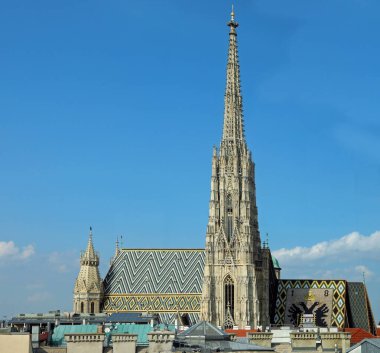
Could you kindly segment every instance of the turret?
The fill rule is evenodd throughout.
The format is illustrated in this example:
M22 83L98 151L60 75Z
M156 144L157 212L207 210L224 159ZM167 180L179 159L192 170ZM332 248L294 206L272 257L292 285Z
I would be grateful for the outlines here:
M99 257L94 249L92 235L92 228L90 227L89 237L87 247L80 257L80 269L74 288L74 304L73 311L77 313L99 313L101 309L101 304L103 297L103 283L100 277L99 268Z

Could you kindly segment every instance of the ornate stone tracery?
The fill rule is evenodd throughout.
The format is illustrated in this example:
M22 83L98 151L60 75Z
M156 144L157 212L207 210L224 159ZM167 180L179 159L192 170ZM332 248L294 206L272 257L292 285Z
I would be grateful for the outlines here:
M211 253L206 257L205 272L205 278L211 278L211 282L216 284L212 288L204 281L202 295L201 314L204 319L210 318L213 323L222 326L236 325L243 327L248 324L255 327L261 322L265 324L263 318L268 317L269 301L268 286L263 283L268 280L268 267L263 266L263 257L257 218L256 195L254 177L254 163L245 141L242 102L240 82L240 70L238 58L236 29L238 25L232 12L228 26L230 27L225 98L223 133L219 151L214 146L212 162L211 193L209 207L209 219L206 236L206 245ZM233 284L225 282L226 278L236 278ZM258 300L264 304L259 307L255 304ZM230 295L225 294L228 286ZM238 298L247 298L239 301Z

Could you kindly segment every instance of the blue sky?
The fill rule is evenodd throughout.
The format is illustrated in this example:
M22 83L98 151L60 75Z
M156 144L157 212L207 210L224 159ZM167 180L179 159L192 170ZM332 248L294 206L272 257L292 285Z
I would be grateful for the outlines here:
M227 23L231 4L225 1L63 1L16 1L1 1L0 22L0 245L0 279L6 291L0 291L0 314L71 308L73 284L79 268L78 252L86 246L89 225L93 226L95 247L100 252L104 276L114 249L115 236L122 235L126 247L203 247L208 213L212 146L220 144L228 33ZM361 280L364 271L376 318L380 319L380 281L378 276L380 244L380 133L379 2L375 0L284 1L280 0L247 0L235 2L243 90L246 136L256 164L256 180L260 227L263 239L269 233L271 249L279 256L285 277L323 277Z

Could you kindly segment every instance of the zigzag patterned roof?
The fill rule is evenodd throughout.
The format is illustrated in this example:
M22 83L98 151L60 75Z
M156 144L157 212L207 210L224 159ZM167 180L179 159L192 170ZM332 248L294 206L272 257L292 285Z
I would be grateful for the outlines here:
M122 249L114 260L108 272L104 281L104 287L105 295L113 294L144 293L160 293L164 294L179 293L201 293L204 269L205 256L204 249Z

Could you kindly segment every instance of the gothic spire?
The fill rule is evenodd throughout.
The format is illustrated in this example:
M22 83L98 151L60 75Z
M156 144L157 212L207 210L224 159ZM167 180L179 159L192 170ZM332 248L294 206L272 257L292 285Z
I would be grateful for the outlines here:
M120 251L119 246L119 241L118 236L116 240L115 253L115 258L117 257Z
M92 230L91 226L86 250L81 253L80 260L81 267L74 287L74 311L77 313L99 313L100 311L103 294L103 283L100 276L99 269L99 255L95 252L92 239Z
M222 145L225 142L232 141L245 144L242 107L242 102L240 78L240 69L238 55L237 34L236 29L239 25L235 20L235 14L232 6L231 18L227 24L230 28L229 37L229 42L226 85L224 108L224 119Z
M90 229L87 247L85 251L82 255L81 258L81 262L86 264L93 263L98 263L99 261L97 254L96 254L94 249L92 237L93 237L92 232L92 227L90 227Z

